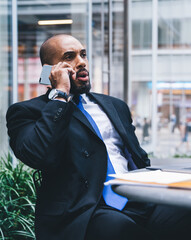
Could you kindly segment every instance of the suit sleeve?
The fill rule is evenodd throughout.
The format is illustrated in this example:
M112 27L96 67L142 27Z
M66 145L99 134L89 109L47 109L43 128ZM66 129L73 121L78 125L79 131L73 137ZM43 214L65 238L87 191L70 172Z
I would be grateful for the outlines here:
M70 121L73 110L73 106L72 103L66 103L59 101L49 101L43 108L41 111L36 111L35 107L28 107L28 104L18 103L13 105L8 109L6 117L7 121L8 134L10 138L10 145L16 157L29 166L36 169L47 170L56 168L58 165L60 160L59 156L60 150L63 150L67 137L68 125Z

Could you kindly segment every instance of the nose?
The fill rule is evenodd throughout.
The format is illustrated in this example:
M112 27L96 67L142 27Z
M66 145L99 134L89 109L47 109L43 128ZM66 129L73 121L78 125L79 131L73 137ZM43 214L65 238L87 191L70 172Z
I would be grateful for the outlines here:
M80 56L78 56L76 67L78 69L85 68L86 67L86 63L85 59L84 59Z

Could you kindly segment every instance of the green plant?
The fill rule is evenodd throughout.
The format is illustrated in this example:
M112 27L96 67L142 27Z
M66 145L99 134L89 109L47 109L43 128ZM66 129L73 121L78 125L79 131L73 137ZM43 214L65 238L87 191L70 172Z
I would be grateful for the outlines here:
M1 157L0 170L0 240L22 240L35 239L34 232L34 208L36 199L36 195L35 188L33 182L32 176L33 170L25 166L20 162L14 167L12 163L12 158L9 153L5 158Z

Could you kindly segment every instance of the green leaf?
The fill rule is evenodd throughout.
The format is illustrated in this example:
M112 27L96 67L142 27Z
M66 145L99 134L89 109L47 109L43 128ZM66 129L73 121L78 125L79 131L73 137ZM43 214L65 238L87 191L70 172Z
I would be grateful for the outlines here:
M35 239L34 228L34 214L36 198L36 194L35 187L33 181L32 175L34 171L20 162L15 166L13 166L12 161L12 157L9 152L5 157L1 157L0 166L0 191L1 195L0 200L0 240L20 240Z

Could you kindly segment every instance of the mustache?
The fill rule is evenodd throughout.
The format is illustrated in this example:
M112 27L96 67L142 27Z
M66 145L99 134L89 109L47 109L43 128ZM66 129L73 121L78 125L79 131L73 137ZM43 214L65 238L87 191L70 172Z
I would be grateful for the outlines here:
M76 73L76 78L78 78L80 73L82 72L86 72L89 77L89 71L87 69L83 68L81 69L79 69Z

